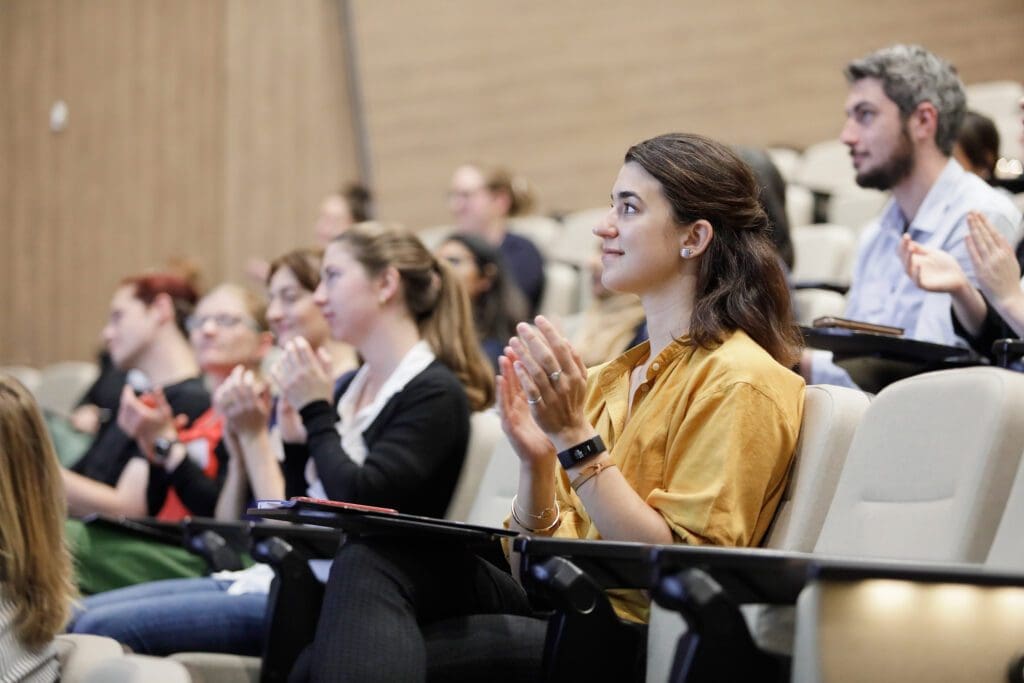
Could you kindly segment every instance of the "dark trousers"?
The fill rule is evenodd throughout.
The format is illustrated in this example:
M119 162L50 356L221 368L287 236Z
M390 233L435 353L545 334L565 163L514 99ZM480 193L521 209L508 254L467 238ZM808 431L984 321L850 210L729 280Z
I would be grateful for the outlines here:
M459 546L414 541L407 538L376 538L360 540L351 538L339 551L330 574L314 642L303 654L292 673L291 681L378 681L395 682L437 680L536 680L540 673L546 621L534 618L524 591L509 574Z

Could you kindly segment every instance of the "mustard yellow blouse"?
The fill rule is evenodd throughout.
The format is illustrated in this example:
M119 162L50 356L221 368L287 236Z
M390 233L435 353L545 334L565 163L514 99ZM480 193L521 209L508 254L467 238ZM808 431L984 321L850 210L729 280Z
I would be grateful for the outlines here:
M743 331L736 331L713 350L696 348L681 340L672 343L649 365L645 381L637 388L631 414L629 410L630 373L650 352L646 341L616 359L589 371L585 415L605 441L611 457L629 483L650 506L662 514L678 543L755 547L765 535L784 490L801 423L805 386L801 377L778 363ZM554 537L593 539L602 538L562 470L556 488L562 518ZM638 591L613 591L611 597L621 617L645 622L649 601Z

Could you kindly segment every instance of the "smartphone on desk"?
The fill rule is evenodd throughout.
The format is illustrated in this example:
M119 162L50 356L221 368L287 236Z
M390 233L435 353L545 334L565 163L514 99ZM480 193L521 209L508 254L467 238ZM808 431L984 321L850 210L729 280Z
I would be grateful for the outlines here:
M833 316L823 316L814 320L812 324L813 328L837 328L860 332L884 335L888 336L899 337L903 335L905 330L899 327L882 325L859 321L852 320Z

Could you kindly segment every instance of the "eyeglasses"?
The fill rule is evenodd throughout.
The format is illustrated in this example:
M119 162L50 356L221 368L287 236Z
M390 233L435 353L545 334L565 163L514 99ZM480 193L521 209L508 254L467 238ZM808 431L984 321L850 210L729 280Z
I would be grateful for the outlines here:
M244 324L255 331L259 331L259 326L254 320L241 316L229 314L218 314L204 316L192 315L187 318L185 324L189 333L195 332L205 327L208 322L212 322L217 328L223 329L232 328L240 324Z

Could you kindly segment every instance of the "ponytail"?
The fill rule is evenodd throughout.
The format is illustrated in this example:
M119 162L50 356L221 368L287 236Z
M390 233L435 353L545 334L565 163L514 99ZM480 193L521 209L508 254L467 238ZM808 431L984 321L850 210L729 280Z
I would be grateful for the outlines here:
M417 324L422 338L427 341L437 358L449 368L462 383L473 410L481 410L492 404L495 398L494 375L477 339L469 298L461 283L446 263L439 262L415 235L399 228L377 223L361 223L334 239L349 248L352 255L370 274L377 274L392 266L400 275L405 306Z
M431 311L418 320L422 336L430 345L435 354L461 381L473 410L481 410L491 405L495 398L494 373L482 351L476 333L468 294L448 264L434 259L437 287L436 301Z

